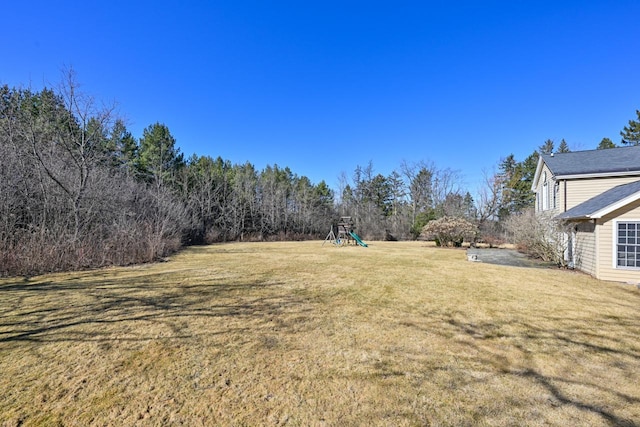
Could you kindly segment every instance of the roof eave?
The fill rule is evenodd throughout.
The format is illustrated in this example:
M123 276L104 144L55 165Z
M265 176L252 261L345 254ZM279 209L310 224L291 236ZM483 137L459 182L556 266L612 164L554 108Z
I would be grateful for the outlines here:
M632 171L606 172L593 173L575 174L569 174L563 175L559 174L554 177L558 180L579 179L599 178L606 177L615 177L640 175L640 170L636 170Z
M543 166L544 161L542 155L540 155L538 161L535 174L533 179L532 182L531 191L534 192L536 191L537 185Z
M622 199L617 202L611 204L589 215L589 217L595 219L599 219L606 215L611 213L640 199L640 190Z
M588 215L575 216L567 217L563 217L560 215L559 214L558 219L565 221L587 220L593 219Z
M583 220L600 219L605 216L615 211L636 201L640 200L640 190L632 194L591 213L574 216L563 217L562 214L558 215L558 218L562 220Z

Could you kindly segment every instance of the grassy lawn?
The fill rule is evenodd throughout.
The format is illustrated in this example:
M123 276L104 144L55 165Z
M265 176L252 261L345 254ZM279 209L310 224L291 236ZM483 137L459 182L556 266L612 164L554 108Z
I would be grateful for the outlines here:
M321 246L321 242L287 243L241 243L189 248L165 263L0 281L0 425L151 425L291 425L295 426L402 425L629 425L640 423L640 291L633 286L597 281L582 274L558 270L527 269L466 262L465 251L435 249L416 242L373 242L369 248Z

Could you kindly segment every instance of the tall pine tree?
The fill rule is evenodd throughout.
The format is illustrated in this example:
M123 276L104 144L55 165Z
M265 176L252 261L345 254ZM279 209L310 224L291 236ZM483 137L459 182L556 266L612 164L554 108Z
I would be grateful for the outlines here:
M531 191L531 187L538 161L539 155L538 151L535 151L523 161L517 162L512 154L502 160L499 166L502 199L498 214L502 220L512 214L516 214L521 212L527 208L533 206L535 201L535 195Z
M184 158L178 147L176 147L176 140L171 134L167 126L158 122L144 129L142 138L140 140L139 156L140 168L149 180L161 187L174 182L177 170L184 165Z
M562 139L558 147L557 153L567 153L571 151L567 143L564 139Z
M598 150L603 149L605 149L616 148L616 144L610 139L606 137L604 138L603 138L597 147Z
M629 120L628 125L624 127L620 134L622 137L622 143L629 145L640 145L640 110L636 110L637 120Z
M539 152L543 154L551 154L554 150L554 144L553 140L549 139L547 139L539 148Z

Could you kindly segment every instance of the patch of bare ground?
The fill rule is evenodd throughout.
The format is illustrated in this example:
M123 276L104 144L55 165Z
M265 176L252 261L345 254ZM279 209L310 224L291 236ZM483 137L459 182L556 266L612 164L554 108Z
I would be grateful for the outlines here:
M635 288L564 271L517 268L467 262L465 252L428 247L418 242L373 242L369 248L322 246L320 242L288 243L239 243L189 248L165 263L0 281L0 424L7 426L85 425L309 425L313 426L376 425L493 425L636 425L640 419L640 292Z

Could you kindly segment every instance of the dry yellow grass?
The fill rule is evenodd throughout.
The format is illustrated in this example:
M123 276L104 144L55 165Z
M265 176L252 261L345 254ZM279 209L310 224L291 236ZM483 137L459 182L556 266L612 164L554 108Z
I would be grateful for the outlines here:
M318 242L238 244L189 248L166 263L0 281L0 419L5 426L85 425L291 425L295 426L404 425L637 425L640 419L640 291L627 285L596 281L582 274L556 270L535 270L467 262L464 251L431 248L416 242L374 243L368 248L338 248Z

